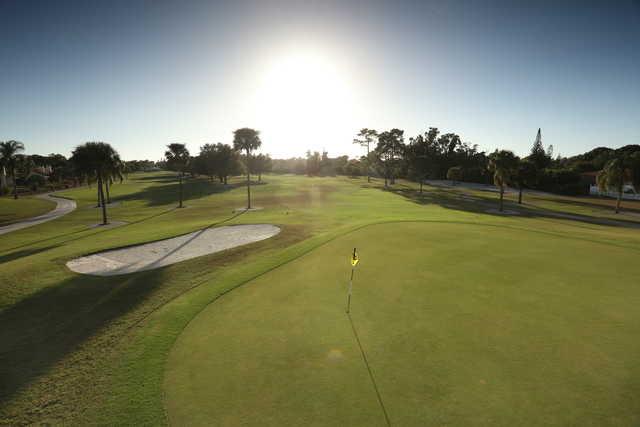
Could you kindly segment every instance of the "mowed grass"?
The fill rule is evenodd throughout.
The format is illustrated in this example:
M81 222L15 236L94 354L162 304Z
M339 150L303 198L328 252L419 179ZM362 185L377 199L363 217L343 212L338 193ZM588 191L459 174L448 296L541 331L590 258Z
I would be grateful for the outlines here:
M393 191L383 191L379 179L368 185L365 179L267 176L253 187L254 204L265 209L239 215L233 210L244 205L246 193L240 176L225 186L198 177L185 183L186 209L176 209L178 188L174 173L135 174L112 188L113 205L108 208L114 227L91 227L100 221L100 212L95 207L95 187L74 189L63 194L78 201L77 210L53 221L8 234L0 238L0 361L0 424L164 424L178 415L172 411L165 385L168 358L176 340L190 323L199 324L198 313L208 313L237 292L252 288L264 277L294 265L335 242L347 241L373 224L406 221L430 222L433 230L450 225L497 227L515 241L531 234L546 242L567 239L582 243L598 254L603 246L618 250L600 255L607 263L620 253L636 254L640 247L640 233L621 224L616 227L596 225L586 216L583 221L549 219L532 208L526 216L508 217L487 214L485 205L460 199L458 192L429 188L421 196L412 183L399 183ZM68 260L88 253L166 238L211 226L246 223L271 223L282 227L282 233L272 239L143 273L105 278L74 274L64 266ZM354 422L381 422L379 407L371 401L372 385L361 378L347 383L328 382L317 391L319 407L332 408L324 399L332 389L336 395L363 392L358 411L353 411ZM327 312L341 313L344 295L345 255L342 248L334 254L339 263L314 267L340 276L340 281L324 287ZM330 336L344 344L344 355L356 344L337 316ZM239 382L222 403L235 408L244 384ZM282 321L292 325L297 315L289 311L286 297L274 310L283 310ZM462 267L460 288L465 289L479 273ZM637 266L612 262L619 274L637 274ZM356 326L366 328L364 318L360 319L363 300L354 300ZM367 377L361 363L349 358L349 372ZM362 339L368 352L375 352L373 338L363 328ZM623 417L634 408L627 398L617 399ZM448 236L463 251L467 233ZM318 343L311 334L299 354L303 354ZM582 264L569 248L565 255L577 269ZM412 270L400 265L385 273L402 275ZM270 406L255 407L255 417L269 415ZM363 263L357 280L370 264L363 244ZM625 287L624 295L630 303L638 296ZM292 423L309 415L292 411ZM638 377L629 376L627 390L636 386ZM621 333L631 331L633 326L621 321ZM279 286L292 286L284 281L272 284L276 296ZM639 355L630 342L627 349L630 357ZM233 414L226 420L232 424L241 418ZM260 328L255 333L280 334ZM267 297L261 310L273 305ZM323 315L316 319L323 322L331 316ZM542 275L547 265L537 265ZM375 244L385 247L382 237ZM246 363L253 363L247 350ZM283 360L292 360L295 350ZM319 323L308 330L319 331Z
M347 234L278 269L268 273L219 299L193 320L177 341L168 362L164 391L170 424L182 425L386 425L385 420L345 310L350 250L358 246L361 259L355 275L352 317L392 425L635 425L640 419L640 323L637 251L571 238L489 225L404 222L369 226Z
M26 197L23 196L16 200L11 197L5 196L0 198L0 226L6 225L23 219L41 215L54 209L56 205L50 201L28 196Z

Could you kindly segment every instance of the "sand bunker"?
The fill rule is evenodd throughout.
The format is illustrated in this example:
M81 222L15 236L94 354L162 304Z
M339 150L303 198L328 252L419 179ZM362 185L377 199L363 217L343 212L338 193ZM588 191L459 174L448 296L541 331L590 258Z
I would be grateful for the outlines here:
M102 276L108 276L126 274L153 269L201 256L221 251L272 237L280 232L280 227L268 224L255 224L251 225L238 225L210 228L164 240L126 248L111 250L75 259L66 263L67 267L74 272Z

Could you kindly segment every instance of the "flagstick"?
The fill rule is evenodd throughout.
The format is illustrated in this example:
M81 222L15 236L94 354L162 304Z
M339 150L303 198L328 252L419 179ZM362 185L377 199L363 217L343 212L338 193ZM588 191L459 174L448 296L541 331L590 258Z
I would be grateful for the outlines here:
M346 313L350 313L350 305L352 290L352 284L354 272L355 267L352 267L351 275L349 283L348 293L348 297Z

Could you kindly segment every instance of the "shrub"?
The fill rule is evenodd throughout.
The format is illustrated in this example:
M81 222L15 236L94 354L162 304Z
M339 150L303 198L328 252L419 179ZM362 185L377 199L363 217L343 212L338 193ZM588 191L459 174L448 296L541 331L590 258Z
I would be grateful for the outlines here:
M453 181L454 183L460 181L462 181L463 177L463 171L462 167L458 166L453 166L455 167L450 167L447 172L447 179Z

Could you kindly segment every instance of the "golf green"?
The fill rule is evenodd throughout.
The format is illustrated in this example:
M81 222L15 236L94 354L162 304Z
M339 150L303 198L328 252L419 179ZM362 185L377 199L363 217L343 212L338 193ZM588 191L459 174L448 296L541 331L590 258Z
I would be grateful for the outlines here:
M357 246L361 260L355 273L351 316L382 401L392 425L573 425L632 424L640 421L640 309L640 284L631 265L637 265L638 251L570 236L562 237L538 231L522 231L499 225L428 222L402 222L368 226L345 235L224 295L194 318L176 341L166 366L164 385L165 407L171 425L386 425L385 417L345 309L350 253Z

